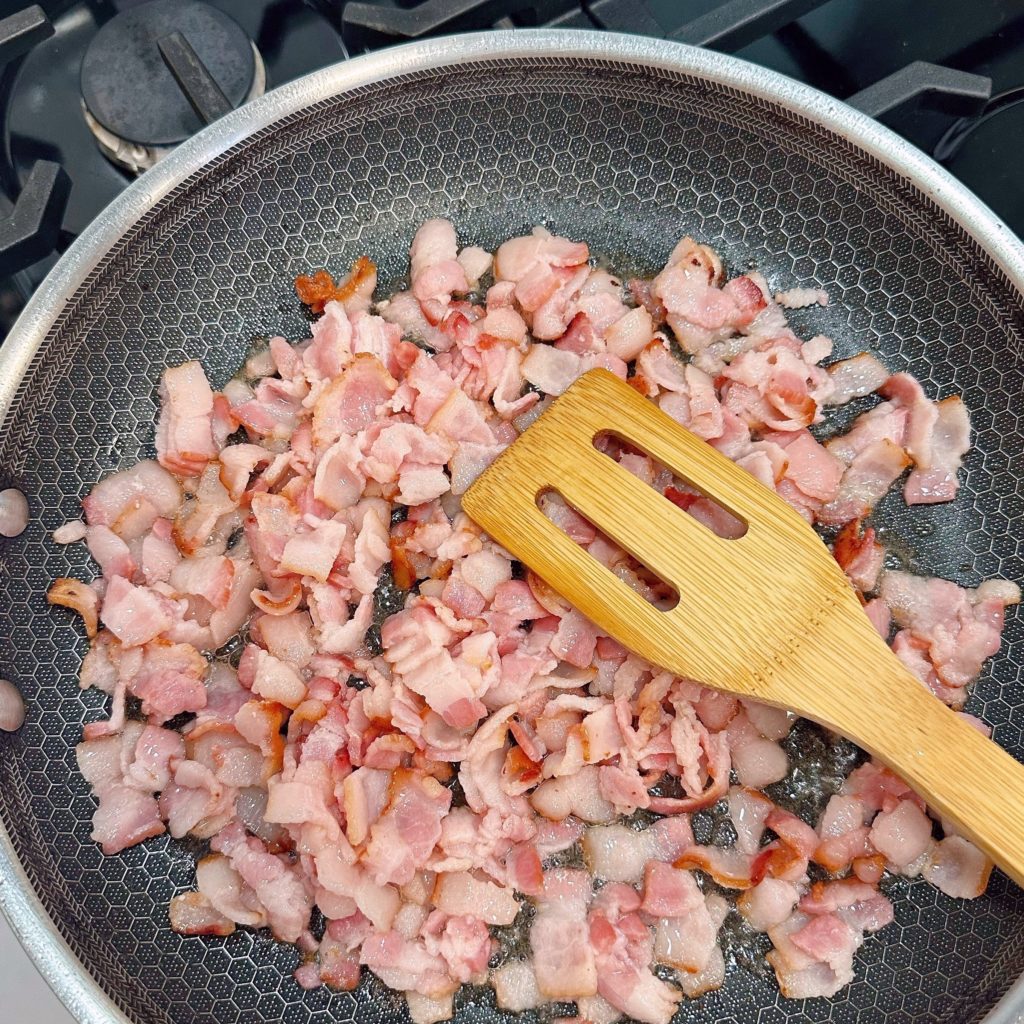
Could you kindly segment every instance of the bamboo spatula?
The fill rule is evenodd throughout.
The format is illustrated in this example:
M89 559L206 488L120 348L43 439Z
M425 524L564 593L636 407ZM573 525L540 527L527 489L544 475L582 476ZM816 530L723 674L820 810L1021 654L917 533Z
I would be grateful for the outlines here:
M845 736L884 761L1019 884L1024 885L1024 767L947 708L908 672L871 625L843 572L812 528L782 499L607 371L594 369L576 382L490 466L463 496L462 507L487 532L602 629L636 654L674 673L730 693L790 709ZM540 494L553 491L678 592L678 604L667 612L655 608L554 525L537 506ZM594 438L608 432L636 446L744 523L747 531L738 539L722 539L594 447Z

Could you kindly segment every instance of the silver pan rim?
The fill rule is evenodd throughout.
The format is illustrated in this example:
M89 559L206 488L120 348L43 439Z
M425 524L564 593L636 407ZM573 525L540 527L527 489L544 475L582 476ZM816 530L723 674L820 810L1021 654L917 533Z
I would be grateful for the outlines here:
M985 249L1016 289L1024 294L1024 244L984 203L924 153L876 121L816 89L738 58L667 41L618 34L573 30L538 29L465 34L406 44L336 64L276 89L219 120L182 145L136 181L96 218L61 258L26 307L0 350L0 418L5 416L36 351L69 298L113 245L170 191L210 161L258 131L321 100L385 80L438 67L490 60L558 56L627 63L691 74L780 105L836 133L909 180ZM31 886L15 854L8 832L0 821L0 908L31 959L62 1003L80 1024L132 1024L69 947ZM1022 1024L1024 1019L1024 976L1020 977L986 1018L986 1024Z

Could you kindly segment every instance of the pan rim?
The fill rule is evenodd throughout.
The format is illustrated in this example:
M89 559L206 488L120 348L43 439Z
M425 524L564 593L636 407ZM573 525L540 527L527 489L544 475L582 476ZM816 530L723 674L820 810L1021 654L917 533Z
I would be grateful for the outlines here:
M30 300L0 350L0 423L5 419L31 361L67 301L120 238L179 184L249 136L321 100L402 76L460 64L552 56L610 61L693 75L779 105L836 133L911 182L986 251L1016 290L1024 295L1024 245L991 209L927 155L873 119L807 85L735 57L672 42L614 33L560 29L525 29L499 33L479 32L409 43L333 65L278 88L217 121L185 143L131 185L95 219L64 254ZM21 867L6 829L0 820L0 910L51 989L80 1024L131 1024L128 1019L63 939ZM1024 1005L1024 976L1020 977L985 1019L986 1024L1018 1024Z

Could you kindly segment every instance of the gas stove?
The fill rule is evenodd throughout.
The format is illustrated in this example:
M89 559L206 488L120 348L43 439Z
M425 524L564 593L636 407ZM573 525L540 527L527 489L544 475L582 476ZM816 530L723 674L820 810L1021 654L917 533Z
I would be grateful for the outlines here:
M332 63L409 40L459 31L542 26L613 30L667 38L726 51L809 83L876 116L944 163L1017 231L1024 234L1024 191L1018 186L1024 130L1024 11L1019 0L932 0L924 12L918 0L553 0L147 0L53 0L32 6L0 1L0 101L3 149L0 153L0 337L62 251L132 179L213 119L276 86Z

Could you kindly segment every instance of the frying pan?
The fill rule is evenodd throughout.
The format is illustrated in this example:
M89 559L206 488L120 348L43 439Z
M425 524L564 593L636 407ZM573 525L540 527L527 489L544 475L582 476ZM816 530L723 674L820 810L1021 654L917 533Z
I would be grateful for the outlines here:
M914 372L934 397L961 392L974 417L975 441L958 501L907 513L896 494L874 516L896 563L972 585L992 574L1023 579L1024 429L1024 248L989 211L926 157L876 123L812 89L731 58L667 43L603 34L539 31L465 36L416 44L341 64L277 90L209 127L134 184L79 238L34 297L0 353L0 486L19 486L29 497L33 521L23 536L0 547L0 674L17 681L29 704L28 722L18 734L0 736L0 904L52 987L83 1024L377 1021L401 1019L401 1006L370 978L353 994L301 991L291 977L299 953L260 935L238 932L226 939L181 938L167 926L167 901L192 883L196 846L162 837L106 859L88 837L93 803L73 761L83 722L103 717L103 695L76 689L84 639L67 617L46 609L43 595L53 577L91 573L80 547L56 548L48 532L80 514L79 499L101 475L152 453L156 387L163 366L198 357L221 386L261 335L308 336L308 324L290 287L294 275L323 265L337 273L363 252L380 262L383 291L406 273L408 246L417 222L439 214L455 220L463 242L490 246L537 223L587 241L621 272L653 272L686 232L719 248L734 272L756 264L776 287L816 284L830 290L829 308L792 314L799 332L831 334L841 356L872 348L894 369ZM1024 1004L1024 894L998 873L982 899L954 902L924 883L893 882L896 922L861 948L855 982L830 1001L781 999L756 938L727 923L728 976L724 988L680 1007L678 1022L886 1024L1012 1024ZM1002 650L980 682L968 707L994 725L999 743L1024 755L1024 705L1019 673L1024 647L1020 623L1011 616ZM775 795L809 814L857 756L848 746L801 726L791 743L796 779ZM487 1024L502 1017L484 990L463 990L457 1001L459 1024Z

